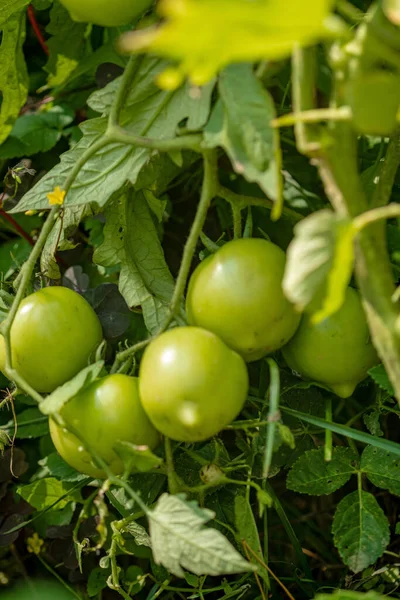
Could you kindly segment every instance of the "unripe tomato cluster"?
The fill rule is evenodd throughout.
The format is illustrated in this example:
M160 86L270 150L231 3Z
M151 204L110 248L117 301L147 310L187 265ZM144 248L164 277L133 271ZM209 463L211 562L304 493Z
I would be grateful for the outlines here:
M378 359L369 337L368 327L358 293L349 287L343 306L333 315L318 325L314 325L309 315L299 316L282 293L282 282L285 266L285 253L267 240L245 238L227 243L198 266L190 279L186 303L188 326L171 329L161 334L147 346L140 364L139 377L117 374L105 376L85 387L61 409L60 414L67 427L62 427L50 418L50 433L56 449L73 468L92 477L105 477L105 472L94 462L91 452L101 458L115 474L123 472L123 463L115 448L116 440L154 449L160 441L160 433L178 441L190 443L205 440L217 434L237 417L243 408L248 392L248 374L246 364L280 349L289 367L307 379L323 384L343 398L348 397ZM80 295L64 287L49 287L28 296L19 306L10 334L13 365L31 387L41 392L50 392L70 379L85 367L102 338L101 325L93 309ZM4 340L0 337L0 369L6 366Z

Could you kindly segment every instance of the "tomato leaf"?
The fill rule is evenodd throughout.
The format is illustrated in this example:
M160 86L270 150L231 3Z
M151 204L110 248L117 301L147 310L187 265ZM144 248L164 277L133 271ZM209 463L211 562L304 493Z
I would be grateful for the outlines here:
M288 473L287 482L287 487L292 490L302 493L313 495L317 495L330 494L344 485L357 470L355 463L357 458L354 452L350 448L335 447L332 452L332 460L328 462L324 461L324 448L316 449L305 452L294 464Z
M205 146L210 147L220 146L225 149L231 160L234 170L242 175L250 182L257 182L268 196L280 203L282 192L282 182L280 174L280 158L279 135L271 126L270 122L276 115L273 99L254 74L252 65L230 65L221 73L218 85L220 97L212 113L210 120L205 129Z
M355 232L352 227L352 220L340 216L328 209L324 209L310 215L297 224L294 228L295 237L288 246L286 267L283 284L284 293L300 312L307 308L315 313L312 319L318 322L335 313L341 306L344 300L346 290L351 277L354 259L353 243Z
M200 508L196 501L187 501L184 494L173 495L162 494L159 499L154 510L150 511L148 515L150 527L150 534L153 552L153 557L156 564L161 564L177 577L184 577L184 568L198 575L217 575L250 571L254 569L232 546L222 533L212 528L205 528L204 525L214 517L214 513L207 509Z
M116 452L123 462L125 468L128 473L137 472L146 472L156 468L162 464L163 460L157 456L146 446L138 446L129 442L123 441L117 441L114 447Z
M16 490L18 494L32 506L38 510L43 510L52 506L56 503L57 508L61 509L71 502L80 500L80 494L77 490L71 492L72 485L58 480L54 478L48 477L24 486L19 486Z
M134 538L136 545L143 545L151 548L151 542L150 537L144 527L134 521L129 521L123 529L122 532L127 532L131 534Z
M60 411L62 407L84 387L96 379L102 370L104 365L104 361L97 361L97 362L87 367L81 371L72 379L63 385L59 387L42 401L39 406L40 410L43 414L50 415Z
M150 210L142 192L125 194L107 206L105 213L106 223L104 230L104 243L94 252L94 261L104 266L110 266L121 263L121 271L119 279L119 289L129 308L141 306L146 327L150 333L155 333L167 316L169 303L174 289L174 281L165 260L163 251Z
M18 115L27 98L28 88L28 75L22 49L25 40L26 24L25 11L19 9L28 2L20 1L1 8L0 25L1 42L0 47L0 94L1 98L0 111L0 144L7 138Z
M168 87L179 85L182 77L188 75L194 85L202 85L213 77L218 71L229 63L258 61L264 59L276 60L289 56L295 45L309 44L325 37L329 37L333 34L328 28L327 18L332 4L331 0L314 0L309 7L294 0L288 0L283 4L278 0L266 2L262 0L254 0L250 2L243 0L204 0L200 2L193 0L163 0L159 5L159 12L166 19L161 26L138 31L124 36L121 44L124 51L144 51L169 58L180 63L178 69L169 69L160 81Z
M163 91L156 87L153 79L166 63L152 57L138 62L138 70L132 82L121 116L121 125L134 135L144 136L156 139L174 137L179 123L186 120L186 128L195 130L203 126L208 118L213 85L211 84L194 98L188 85L172 93ZM121 143L114 143L104 147L85 163L67 196L65 206L95 203L100 207L104 206L114 193L121 189L127 181L134 185L143 168L153 161L153 151ZM45 175L22 199L12 213L33 209L48 208L47 194L64 181L73 166L85 151L106 132L108 114L120 82L120 77L92 95L88 102L93 110L102 113L102 117L91 119L80 125L83 135L78 143L62 155L61 162ZM174 176L180 170L168 157L164 158L156 164L167 166ZM154 169L150 166L153 174L148 177L154 186ZM162 175L161 182L166 179Z
M17 427L16 438L21 439L28 439L41 437L49 433L48 422L37 407L32 407L23 411L17 415ZM12 435L15 426L13 418L12 420L11 418L5 426L8 430L8 433Z
M373 495L363 490L359 490L351 493L341 500L337 508L333 522L332 529L335 544L343 561L354 573L358 573L373 563L383 554L390 540L388 520Z
M59 454L54 452L50 454L46 457L38 461L38 463L42 468L45 477L50 477L58 479L65 482L69 482L73 483L87 479L87 476L78 472L64 461Z

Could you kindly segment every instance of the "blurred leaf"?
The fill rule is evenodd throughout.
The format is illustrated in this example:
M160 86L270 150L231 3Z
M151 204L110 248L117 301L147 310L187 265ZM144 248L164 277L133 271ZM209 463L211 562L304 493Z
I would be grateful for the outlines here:
M42 437L44 435L48 434L49 430L47 418L43 416L39 409L35 407L36 408L28 408L17 415L17 430L16 437L19 439L26 439ZM12 435L14 431L15 424L13 419L12 419L4 426L10 429L9 434Z
M290 470L287 479L287 487L292 490L311 495L317 495L330 494L344 485L350 479L351 475L357 472L357 456L350 448L334 447L332 453L332 460L327 463L324 459L324 448L307 451L296 461Z
M258 61L263 59L276 60L289 56L295 45L308 45L333 34L327 27L327 18L332 4L331 0L314 0L310 5L304 5L295 0L288 0L283 4L278 0L271 1L255 0L248 2L244 0L203 0L199 2L192 0L164 0L159 3L159 13L166 18L162 25L125 35L121 45L124 51L145 51L167 57L180 64L174 71L169 70L161 81L171 87L178 85L182 76L188 75L194 85L202 85L213 77L218 71L229 63Z
M27 584L23 583L20 581L13 587L9 590L2 591L2 600L76 600L76 596L73 592L68 590L63 584L59 584L52 581L35 579Z
M131 534L134 538L137 545L143 545L151 548L151 542L150 537L144 527L143 527L134 521L131 521L124 527L123 532L127 532Z
M326 594L318 594L315 596L315 600L387 600L388 596L378 593L374 591L368 591L367 593L348 590L336 590L332 593Z
M358 490L349 494L338 504L333 522L332 529L335 544L343 561L354 573L358 573L376 561L384 552L389 542L389 522L373 495L362 490Z
M19 486L16 491L23 499L27 501L30 505L39 510L43 510L50 507L57 502L56 506L60 510L69 503L80 499L79 492L75 491L71 492L71 484L59 481L55 478L49 477L24 486Z
M0 272L4 281L8 280L17 272L28 257L32 248L32 247L28 241L22 238L15 238L11 240L3 242L0 246Z
M196 501L186 501L183 494L174 495L162 494L159 499L155 508L148 515L150 527L150 534L153 552L153 557L156 564L161 564L178 577L183 577L184 573L183 568L192 572L197 575L218 575L250 571L254 568L240 555L220 532L211 528L205 528L204 525L214 517L214 513L207 509L200 508Z
M119 289L129 308L141 306L146 326L150 333L155 333L166 318L174 287L174 281L166 263L163 251L152 216L142 192L126 194L107 206L105 211L106 223L104 230L104 243L96 249L93 258L96 263L105 266L110 266L121 263L121 271L119 279Z
M0 144L7 138L19 113L27 98L28 86L28 75L22 48L25 40L26 20L25 10L19 10L28 3L23 0L16 1L8 0L6 6L1 8L0 15L0 33L1 37L0 52L0 95L1 99L0 108Z
M283 284L285 294L300 312L310 305L315 322L319 322L336 312L341 307L351 277L354 259L353 242L355 233L353 229L351 220L340 216L328 209L324 209L312 214L301 221L294 227L295 236L289 245L287 253L287 260Z
M100 567L96 567L90 571L87 583L87 592L89 597L93 597L98 596L101 591L107 587L107 580L109 576L109 571Z
M391 453L372 446L367 446L364 450L361 457L361 469L366 475L373 485L388 490L392 494L400 497L400 462L399 457Z
M50 22L46 28L46 32L51 36L47 42L49 50L49 59L45 68L49 74L48 81L49 88L59 86L68 80L71 75L78 65L80 58L84 57L85 49L85 31L88 26L84 23L78 23L72 20L68 11L60 2L54 2L50 11Z
M160 466L164 462L161 458L157 456L146 446L138 446L126 441L117 441L114 447L116 452L124 463L125 468L129 473L134 472L147 472Z
M45 152L54 147L61 137L63 128L70 124L74 119L74 114L72 110L65 106L56 106L46 111L39 112L35 114L26 114L21 116L17 119L11 132L8 138L0 147L0 158L7 159L23 156L29 156L41 152Z
M219 99L212 113L210 120L205 129L205 144L209 147L222 146L230 157L234 170L245 177L248 181L258 183L265 193L274 200L280 201L282 183L280 179L280 159L279 136L276 130L271 127L270 122L276 115L273 99L254 74L252 65L231 65L222 72L219 79Z

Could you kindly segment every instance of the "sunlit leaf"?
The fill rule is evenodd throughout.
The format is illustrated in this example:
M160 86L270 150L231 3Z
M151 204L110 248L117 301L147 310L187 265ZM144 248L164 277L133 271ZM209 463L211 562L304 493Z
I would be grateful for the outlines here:
M159 12L166 19L161 26L138 31L127 34L122 38L121 45L125 51L145 51L172 59L180 63L177 69L170 68L162 74L159 82L163 87L172 89L178 86L185 76L189 76L192 83L196 85L202 85L211 79L220 69L233 62L250 62L263 59L277 60L290 55L295 44L307 45L332 35L328 16L332 4L331 0L315 0L305 3L294 0L212 0L162 0L159 4Z

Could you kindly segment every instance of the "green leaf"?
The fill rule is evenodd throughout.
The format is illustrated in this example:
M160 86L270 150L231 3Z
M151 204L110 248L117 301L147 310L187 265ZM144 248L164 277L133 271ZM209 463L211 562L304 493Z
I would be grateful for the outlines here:
M49 88L59 86L68 81L70 76L78 66L80 58L84 56L86 46L85 31L87 28L87 24L73 21L67 9L59 2L54 2L50 11L50 22L46 28L46 32L51 36L47 42L49 50L49 59L45 68L49 74L48 81Z
M20 238L16 238L11 240L3 242L0 247L0 272L4 281L8 280L17 272L28 257L32 248L30 244L27 240Z
M379 387L389 394L391 396L395 396L395 393L392 384L389 379L385 369L382 364L374 367L369 370L368 373Z
M164 462L161 458L157 456L146 446L138 446L126 441L117 441L114 447L115 450L122 460L126 469L129 473L134 472L147 472L160 466Z
M78 394L78 393L83 387L88 385L97 378L104 366L104 361L97 361L97 362L85 368L81 371L72 379L59 387L45 398L40 404L39 408L43 414L50 415L60 411L66 402Z
M173 93L164 92L155 86L154 77L163 65L158 59L146 58L140 63L126 100L121 118L121 125L129 130L131 134L157 139L174 137L179 123L186 119L190 125L192 119L197 119L200 111L204 120L208 117L211 92L204 92L197 98L192 98L190 86L183 87ZM157 154L150 150L119 143L114 143L106 146L97 152L81 169L66 199L66 206L95 203L100 207L104 206L114 193L121 189L126 182L135 184L142 169L157 158ZM107 120L104 116L96 119L90 119L81 125L83 136L75 146L61 156L61 162L42 178L21 200L13 212L48 208L47 194L58 185L62 187L66 177L84 151L100 138L106 132ZM103 89L93 94L89 103L94 110L107 114L121 79L116 79ZM169 158L163 158L162 162L171 166L173 173L180 171ZM154 185L154 176L148 180Z
M163 251L150 210L142 192L125 194L107 206L105 213L106 223L104 230L104 243L96 249L93 257L95 262L104 266L111 266L121 263L121 270L119 280L119 289L129 308L141 306L146 327L150 333L155 333L166 318L174 287L174 281L166 263Z
M283 283L283 287L286 297L301 311L308 307L315 313L313 319L318 323L335 312L341 307L351 276L354 258L353 243L355 233L350 219L340 216L328 209L324 209L316 212L299 222L294 228L295 236L289 245L287 253L287 261Z
M205 145L209 147L222 146L230 157L234 170L241 174L250 182L257 182L265 193L274 200L280 200L282 184L280 176L280 157L279 138L277 132L271 127L270 122L276 115L273 99L254 74L252 65L231 65L221 73L219 81L219 90L220 98L215 107L205 131Z
M380 418L381 414L379 410L373 410L370 412L364 413L363 418L364 423L372 435L377 436L383 436L383 432L381 428L380 422Z
M46 477L50 477L58 479L64 482L69 482L73 483L87 479L88 477L78 472L65 462L58 454L54 452L46 457L38 461L38 462L42 467Z
M370 481L376 486L388 490L392 494L400 496L400 458L394 454L372 446L367 446L364 450L361 457L361 469L367 476Z
M29 4L29 0L2 0L0 8L0 28L9 20L11 16L17 12L21 11Z
M332 452L332 460L327 463L324 459L324 448L307 451L296 461L290 470L287 479L287 487L291 490L312 495L317 495L330 494L344 485L356 471L355 462L358 460L355 454L350 448L335 447Z
M93 597L98 596L101 591L107 587L107 580L109 576L109 570L98 567L96 567L90 571L87 583L87 593L89 597Z
M0 93L1 97L0 110L0 144L7 138L20 111L26 100L28 91L28 76L22 48L25 40L25 27L26 19L25 10L19 11L17 7L25 6L26 2L12 2L6 0L6 5L1 7L0 26L1 43L0 48ZM4 14L8 15L3 22ZM18 12L13 11L14 7Z
M70 492L72 485L67 483L59 481L55 478L49 477L24 486L19 486L16 490L18 494L32 506L38 510L43 510L52 506L56 503L58 509L61 509L71 502L81 499L78 491Z
M264 561L263 553L255 519L247 494L238 492L235 496L234 504L235 526L240 539L245 541L260 559ZM259 573L266 583L269 584L269 578L268 571L260 565L258 569ZM271 502L270 497L268 506Z
M373 563L383 554L390 540L388 520L373 495L361 490L352 493L342 499L337 508L332 527L335 544L343 561L354 573L358 573Z
M195 501L188 502L182 494L174 495L162 494L159 499L155 508L148 515L150 527L150 534L153 552L153 557L156 564L161 564L177 577L184 577L184 568L198 575L218 575L250 571L254 568L236 551L223 534L213 528L205 528L204 525L214 517L214 513L207 509L201 509Z
M143 526L134 521L130 521L123 529L122 532L127 532L131 534L134 538L136 545L143 545L147 547L151 547L151 541L149 535Z
M387 600L388 596L380 594L374 591L368 591L367 593L361 592L357 592L349 590L336 590L332 593L326 594L318 594L315 596L315 600Z
M276 60L289 56L294 46L311 44L325 37L329 37L333 34L328 28L327 18L332 4L331 0L315 0L310 4L305 5L297 0L287 0L283 3L278 0L269 1L257 0L250 2L242 0L203 0L199 2L181 0L177 6L175 2L165 2L160 4L164 20L160 27L141 30L126 35L121 45L125 51L145 51L167 57L180 64L176 69L169 69L160 80L160 84L171 87L178 85L183 76L189 76L194 85L202 85L209 80L222 68L231 63L259 61L263 59Z
M23 115L17 119L11 132L8 138L0 148L0 158L7 159L22 156L29 156L41 152L46 152L56 145L62 134L62 129L71 123L74 119L74 113L69 109L59 106L55 106L48 110L39 113Z
M86 217L95 215L97 211L95 203L91 204L70 207L64 208L64 215L62 221L57 220L47 238L40 258L41 272L51 279L60 279L61 274L55 255L57 248L62 251L74 248L77 244L69 240L69 236L74 234L80 222Z
M36 408L28 408L17 415L17 430L16 437L19 439L28 439L41 437L49 433L48 420L42 414L39 409L35 407ZM13 432L14 430L14 421L12 418L5 426Z

